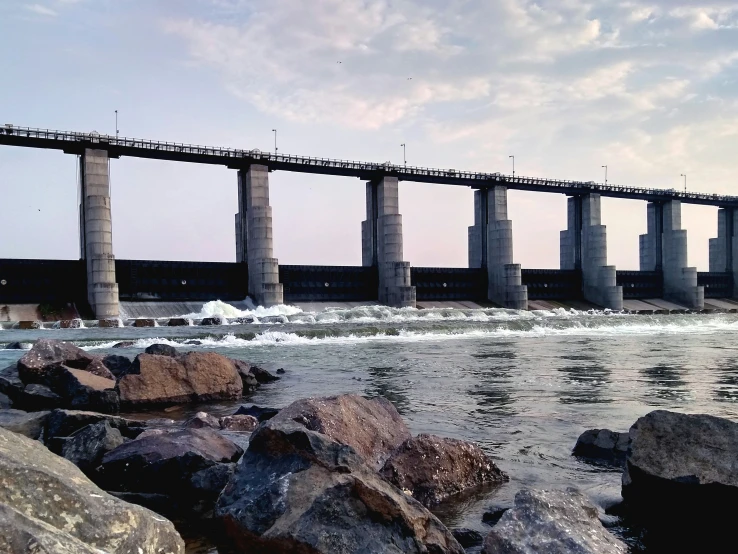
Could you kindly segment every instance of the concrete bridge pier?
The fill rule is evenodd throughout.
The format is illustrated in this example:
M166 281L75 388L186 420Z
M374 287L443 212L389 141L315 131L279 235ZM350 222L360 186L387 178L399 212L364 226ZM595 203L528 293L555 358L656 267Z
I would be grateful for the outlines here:
M81 258L86 261L87 290L88 301L97 319L119 318L119 294L115 271L115 259L113 253L111 207L108 151L93 149L86 149L80 158L80 231L80 244Z
M527 287L522 284L522 272L520 264L513 264L513 244L512 221L508 219L506 187L497 186L482 190L476 190L474 194L475 225L469 228L469 267L474 268L487 268L488 285L487 296L489 300L506 308L517 309L528 309Z
M601 224L601 197L597 194L569 197L567 204L567 213L568 229L560 233L560 265L563 270L582 270L583 295L585 299L602 307L618 311L623 309L623 295L622 286L617 286L616 267L607 265L607 249L606 226Z
M673 200L662 203L649 203L647 210L648 223L647 234L640 236L640 271L662 271L664 295L666 299L683 304L692 309L704 309L704 287L697 286L697 270L693 267L687 267L687 231L681 228L681 201Z
M394 307L416 307L416 288L411 286L410 263L403 260L402 216L399 212L399 202L398 179L394 177L384 177L366 184L367 212L367 220L362 223L362 265L368 267L377 266L379 283L378 298L380 303Z
M736 250L738 243L736 239L738 212L735 208L720 208L718 211L718 237L709 240L709 271L731 273L733 277L733 297L738 297L738 253Z
M269 203L269 174L267 166L252 164L246 169L238 170L238 191L239 211L235 216L237 262L248 263L248 294L256 304L267 307L283 303L283 286L279 282L279 264L273 253L272 209Z

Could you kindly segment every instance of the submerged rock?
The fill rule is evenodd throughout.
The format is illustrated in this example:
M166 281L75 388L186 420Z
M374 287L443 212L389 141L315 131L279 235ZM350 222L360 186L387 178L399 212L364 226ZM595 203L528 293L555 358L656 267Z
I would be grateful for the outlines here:
M565 491L522 490L516 494L514 507L508 510L485 538L482 554L532 554L536 553L557 554L626 554L628 550L625 544L618 540L603 527L598 518L598 510L580 493L573 489Z
M258 366L251 365L250 368L251 372L254 376L259 384L265 384L277 381L282 378L276 376L272 374L268 371Z
M251 432L258 426L259 422L255 417L247 415L234 415L230 416L225 416L220 418L219 422L222 429L231 431L244 432Z
M440 521L419 503L384 480L350 447L333 440L327 435L309 430L293 421L272 419L259 427L252 436L248 450L217 502L215 513L224 523L226 531L241 552L273 554L296 553L342 554L350 552L372 554L408 553L463 554L464 550Z
M45 424L50 412L33 412L29 413L21 410L13 409L0 410L0 427L12 432L20 434L32 439L38 439L42 438Z
M630 440L628 433L622 433L616 432L606 429L592 429L584 432L578 439L573 451L573 455L603 462L609 464L620 465L624 464Z
M250 364L241 360L235 360L234 358L233 362L242 380L244 393L253 392L259 385L255 375L252 373Z
M255 405L250 406L242 406L236 411L234 415L247 415L255 417L260 422L266 421L274 417L280 411L276 408L262 407Z
M117 384L122 404L129 406L134 405L162 405L198 401L237 399L242 396L242 381L231 360L217 353L191 352L175 358L160 355L142 354L136 357L131 372L122 377Z
M116 343L111 347L113 348L127 348L134 347L136 343L134 342L136 341L124 341Z
M393 405L386 398L379 397L369 400L357 395L351 394L339 396L303 399L292 403L271 419L270 423L278 424L290 421L295 421L309 430L319 432L340 443L350 446L375 470L379 470L394 450L411 437L408 428Z
M402 490L407 492L427 507L440 502L450 496L479 485L505 482L509 480L508 476L497 467L492 459L485 454L477 445L456 439L444 438L426 434L422 434L405 442L393 452L380 471L381 475Z
M2 481L0 488L0 552L18 553L117 554L184 554L184 543L170 522L158 515L143 508L123 502L107 494L96 486L73 464L53 454L40 444L19 435L0 429L0 474Z
M144 352L148 354L164 356L168 356L174 358L176 358L179 354L176 348L170 345L158 343L150 346L146 348Z

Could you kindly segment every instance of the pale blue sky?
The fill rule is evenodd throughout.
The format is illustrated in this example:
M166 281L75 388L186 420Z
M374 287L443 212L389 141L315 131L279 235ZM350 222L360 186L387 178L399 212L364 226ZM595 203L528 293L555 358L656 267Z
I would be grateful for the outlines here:
M402 142L406 142L409 165L509 172L513 153L518 174L601 181L607 163L611 183L680 188L680 173L687 173L689 189L738 195L738 5L729 1L474 0L3 0L0 4L1 123L114 134L114 110L119 110L122 135L245 148L273 149L273 127L282 152L341 158L402 162ZM111 162L115 254L120 259L235 260L236 175L228 169L125 158ZM76 159L61 153L4 147L0 148L0 191L4 216L0 225L0 257L77 258ZM361 264L360 223L364 216L364 185L356 179L277 173L270 174L276 257L288 264ZM416 266L465 266L467 227L472 221L472 193L467 189L401 182L406 259ZM558 236L566 221L564 196L511 192L508 199L514 226L516 261L530 268L558 267ZM645 231L646 203L603 199L603 222L608 225L609 262L623 269L638 269L638 234ZM707 270L707 239L716 233L716 209L684 206L683 222L689 233L690 263Z

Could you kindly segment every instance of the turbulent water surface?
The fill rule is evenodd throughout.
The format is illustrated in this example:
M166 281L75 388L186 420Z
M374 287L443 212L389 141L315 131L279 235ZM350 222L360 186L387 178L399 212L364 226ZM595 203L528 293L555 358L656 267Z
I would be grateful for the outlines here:
M133 356L153 342L202 341L202 345L182 348L211 350L286 371L280 383L264 386L247 401L278 408L302 397L352 392L370 396L383 395L392 401L415 433L431 433L474 441L481 445L511 477L511 483L438 508L446 525L488 529L480 520L486 506L508 503L520 487L562 488L570 485L580 488L598 505L607 506L619 500L620 472L590 465L570 455L579 433L589 428L605 427L625 432L637 418L658 407L738 419L738 348L735 344L738 315L674 315L652 316L567 312L518 312L507 310L400 310L377 307L329 310L308 314L286 306L268 311L224 314L230 317L257 316L255 324L214 327L89 329L24 331L0 330L0 344L43 337L63 338L95 351ZM0 350L0 364L17 360L22 351ZM192 317L222 313L222 305L213 302ZM234 404L205 407L216 414L232 413ZM111 349L118 340L135 340L134 348ZM171 413L186 417L185 411Z

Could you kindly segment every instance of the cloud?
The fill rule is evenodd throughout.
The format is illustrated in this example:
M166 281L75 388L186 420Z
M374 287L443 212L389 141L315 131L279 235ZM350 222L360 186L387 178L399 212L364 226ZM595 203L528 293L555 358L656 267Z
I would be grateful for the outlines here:
M45 16L54 17L58 15L58 13L52 9L42 5L38 4L32 4L25 6L28 10L39 15Z

